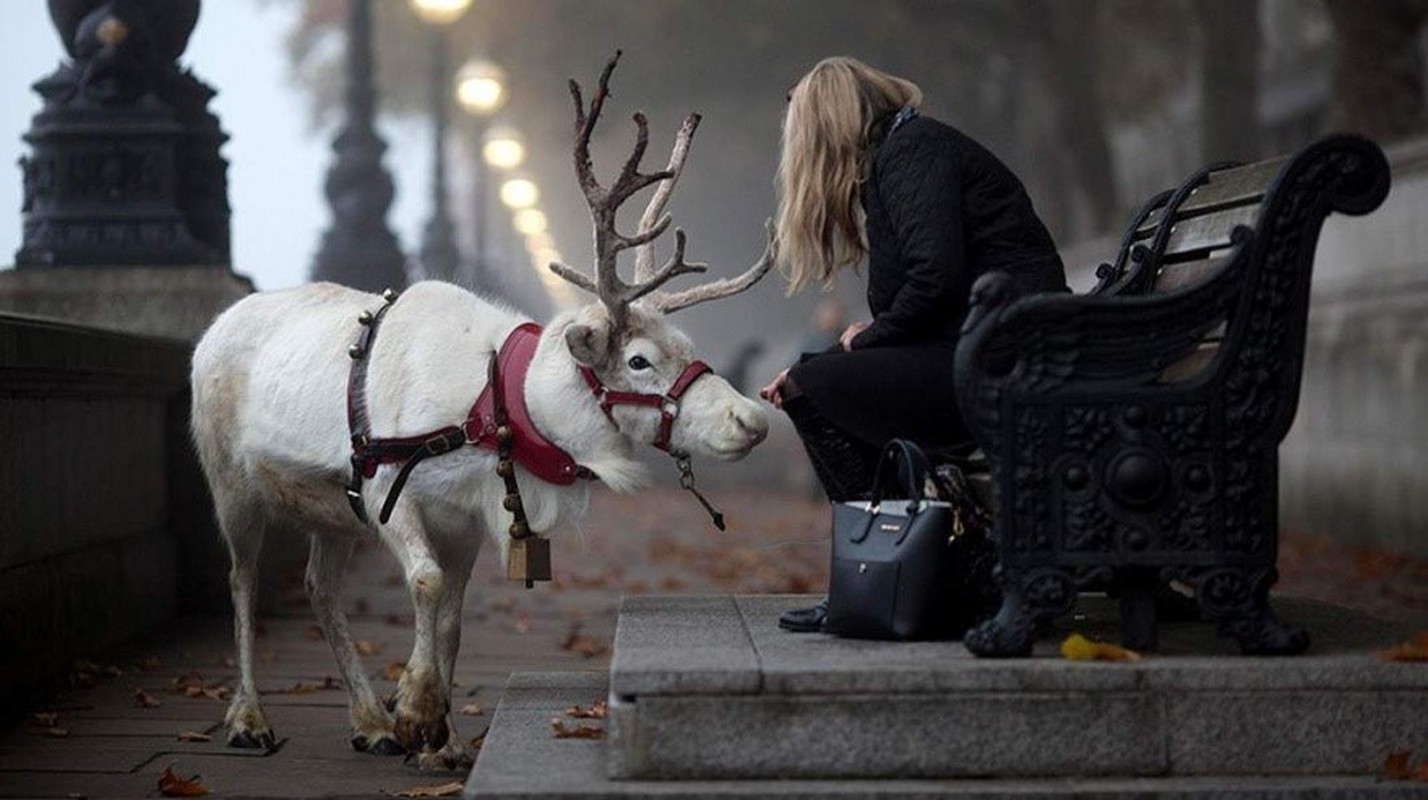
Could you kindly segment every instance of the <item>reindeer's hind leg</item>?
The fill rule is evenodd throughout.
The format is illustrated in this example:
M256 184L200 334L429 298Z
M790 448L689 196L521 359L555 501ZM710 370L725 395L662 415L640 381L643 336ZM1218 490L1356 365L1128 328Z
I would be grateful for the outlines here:
M277 741L261 709L255 683L253 661L254 611L257 572L265 525L262 513L255 505L229 497L216 496L220 528L230 550L231 565L229 577L234 613L235 640L237 649L240 680L229 707L225 722L229 730L227 742L230 746L248 748L272 748Z
M417 514L399 504L389 522L381 528L381 536L402 565L415 610L413 649L398 685L395 710L396 718L394 729L399 743L410 752L436 752L447 743L450 733L446 718L449 707L449 687L443 683L437 648L437 621L448 578L427 539L426 532Z
M340 672L349 692L349 713L353 731L352 745L356 750L383 755L394 755L403 752L393 736L391 717L378 702L364 672L349 631L347 617L341 603L344 575L353 546L353 540L347 536L318 534L312 537L305 582L313 610L333 651Z

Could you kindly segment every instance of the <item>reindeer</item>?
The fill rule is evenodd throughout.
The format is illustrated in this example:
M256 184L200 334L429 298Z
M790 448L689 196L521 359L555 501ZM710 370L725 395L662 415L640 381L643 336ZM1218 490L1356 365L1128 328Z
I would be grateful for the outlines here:
M462 445L420 463L393 506L396 466L382 466L348 499L344 492L353 470L353 445L344 407L350 364L348 346L384 299L329 283L250 295L220 315L198 343L193 358L193 433L231 557L230 577L240 678L226 718L230 746L272 747L276 738L259 704L253 669L254 580L264 536L305 532L311 540L305 586L348 691L353 748L376 754L413 753L424 769L470 764L449 719L452 672L459 646L462 596L483 539L493 538L505 557L514 514L493 451ZM767 434L767 419L760 407L714 374L685 375L695 361L690 340L667 321L667 313L746 290L767 272L774 258L772 227L761 259L740 276L670 293L659 288L673 278L707 269L685 260L686 236L677 229L672 258L656 269L654 242L671 224L665 206L682 171L700 116L691 113L678 132L667 169L647 174L639 167L649 139L646 117L636 112L634 150L608 189L594 177L588 143L607 98L618 54L605 66L587 110L576 81L569 82L576 110L574 162L595 228L594 278L560 263L550 269L598 297L598 302L557 314L540 332L520 394L537 431L613 490L629 493L643 484L646 470L633 457L633 443L660 443L672 453L736 461ZM459 423L486 386L493 355L528 319L452 285L431 281L417 283L386 307L381 337L349 353L366 361L365 409L372 432L399 437ZM415 610L415 642L390 709L377 701L355 650L341 602L344 570L356 539L375 532L400 562ZM532 531L559 531L584 514L589 482L544 482L516 462L517 507ZM632 195L657 183L635 234L616 231L616 212ZM616 271L618 254L634 249L634 282L625 282ZM677 379L688 383L676 404L665 397ZM630 397L656 398L650 404L624 404ZM391 516L380 522L384 496Z

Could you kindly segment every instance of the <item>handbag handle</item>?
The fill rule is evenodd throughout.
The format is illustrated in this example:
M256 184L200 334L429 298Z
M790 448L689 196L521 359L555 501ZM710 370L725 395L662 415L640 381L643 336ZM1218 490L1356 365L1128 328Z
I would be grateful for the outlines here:
M872 508L877 509L883 500L895 495L887 494L889 483L895 483L899 476L903 477L902 496L910 501L909 516L917 514L921 509L923 491L927 478L933 471L923 451L913 442L902 439L892 439L884 447L875 472L872 493L870 498Z

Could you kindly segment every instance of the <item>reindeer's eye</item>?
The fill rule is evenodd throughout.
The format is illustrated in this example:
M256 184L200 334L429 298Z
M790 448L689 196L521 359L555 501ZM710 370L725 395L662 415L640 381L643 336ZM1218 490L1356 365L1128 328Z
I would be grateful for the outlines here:
M629 368L636 371L649 369L652 365L643 355L635 355L629 359L628 364Z

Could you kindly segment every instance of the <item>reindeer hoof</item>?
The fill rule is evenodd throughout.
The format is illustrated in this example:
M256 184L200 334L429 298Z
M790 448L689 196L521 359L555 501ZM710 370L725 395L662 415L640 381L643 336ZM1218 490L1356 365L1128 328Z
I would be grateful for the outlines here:
M429 721L422 721L412 718L399 716L394 727L394 734L398 742L410 753L438 751L444 746L449 738L449 728L443 716Z
M410 766L415 762L416 768L424 772L439 771L469 771L474 765L474 759L463 749L448 743L444 748L434 752L421 752L408 755L406 763Z
M389 756L402 754L406 752L394 738L384 735L371 739L363 735L357 735L350 741L354 750L374 755Z
M230 732L227 741L228 746L239 748L271 750L277 746L275 736L271 730L257 732L241 729L236 729Z

